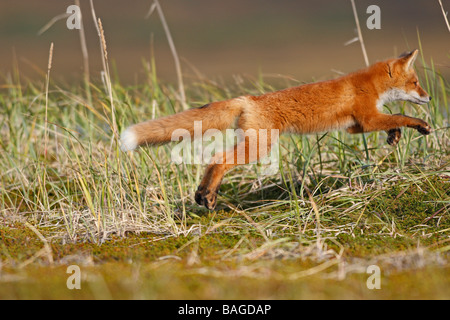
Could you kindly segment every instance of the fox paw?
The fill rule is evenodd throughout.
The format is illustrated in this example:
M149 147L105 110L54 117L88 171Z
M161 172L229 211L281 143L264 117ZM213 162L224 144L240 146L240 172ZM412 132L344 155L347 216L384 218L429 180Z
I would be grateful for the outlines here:
M396 146L400 140L401 136L401 131L399 128L395 128L388 131L387 143L392 146Z
M425 121L424 124L420 125L419 124L416 128L417 131L423 135L429 135L431 132L431 128Z
M195 194L195 199L196 203L200 205L204 205L207 209L212 210L216 207L217 199L217 191L212 191L208 188L204 188L200 186L199 185L198 189Z

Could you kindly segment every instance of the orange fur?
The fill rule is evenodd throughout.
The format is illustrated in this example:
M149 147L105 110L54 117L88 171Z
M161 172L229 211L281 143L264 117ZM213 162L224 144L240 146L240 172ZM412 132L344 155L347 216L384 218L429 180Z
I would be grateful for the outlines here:
M176 129L186 129L193 135L194 121L202 121L203 132L211 128L225 130L238 118L238 127L244 130L251 129L277 129L281 132L304 134L344 129L351 134L383 130L388 132L388 143L394 145L398 143L401 135L400 127L409 127L417 129L421 134L430 134L431 127L422 120L402 115L387 115L380 112L381 107L385 103L397 100L405 100L417 103L428 103L431 98L420 86L417 81L417 76L412 66L418 54L417 49L398 58L376 63L367 68L333 80L303 85L257 96L245 96L221 102L215 102L200 108L193 109L163 118L138 124L128 128L123 138L125 151L138 145L170 142L172 132ZM196 201L210 209L215 208L218 189L226 172L238 164L238 160L228 161L233 153L236 158L236 153L224 152L215 155L208 166L195 196ZM234 147L235 151L241 148L245 153L245 163L250 163L267 154L273 141L269 141L268 147L261 151L257 137L258 152L256 157L249 155L249 136Z

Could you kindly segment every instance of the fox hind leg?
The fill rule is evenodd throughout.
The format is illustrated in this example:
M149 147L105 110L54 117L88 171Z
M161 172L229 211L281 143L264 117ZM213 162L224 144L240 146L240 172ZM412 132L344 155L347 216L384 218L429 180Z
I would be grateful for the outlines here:
M200 184L195 194L195 201L200 205L204 205L207 209L212 210L216 207L218 192L224 176L229 170L238 165L251 163L265 156L270 152L272 143L268 137L264 146L257 137L256 141L245 136L245 140L235 145L234 148L225 152L214 155L210 165L207 168Z

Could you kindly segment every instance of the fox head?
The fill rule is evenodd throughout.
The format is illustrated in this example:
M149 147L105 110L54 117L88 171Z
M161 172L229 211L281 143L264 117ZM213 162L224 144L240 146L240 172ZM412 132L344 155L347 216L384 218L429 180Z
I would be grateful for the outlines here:
M413 66L418 54L418 50L417 49L410 52L403 54L398 58L387 61L387 70L389 79L386 83L387 88L383 94L382 100L386 102L399 100L403 101L407 101L418 104L424 104L429 102L431 98L428 94L420 85L418 81L418 78Z

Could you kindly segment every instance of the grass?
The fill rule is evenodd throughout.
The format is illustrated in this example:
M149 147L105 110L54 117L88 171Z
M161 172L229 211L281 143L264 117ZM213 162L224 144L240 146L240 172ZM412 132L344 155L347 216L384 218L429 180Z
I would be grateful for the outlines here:
M32 82L21 76L17 68L3 79L0 97L0 200L0 246L0 298L290 298L449 298L450 175L449 170L448 101L449 85L432 63L422 61L421 82L434 100L424 107L401 102L387 106L386 112L403 113L421 118L430 123L435 131L426 137L406 128L397 148L388 147L385 133L368 134L364 144L362 136L336 132L310 136L284 136L279 148L280 162L278 174L262 176L265 165L259 164L239 167L228 174L221 189L217 211L211 212L196 205L193 198L204 168L200 165L176 165L170 162L170 145L143 149L131 154L121 153L118 147L116 130L121 131L130 124L183 110L176 88L159 82L154 61L146 64L147 78L145 85L128 87L108 78L103 85L90 84L89 90L62 86L51 80L46 91L46 82ZM199 79L185 87L190 108L244 94L257 94L282 87L298 85L297 81L287 78L274 88L269 80L260 75L254 79L240 80L228 85ZM65 265L80 264L86 273L83 287L89 289L76 292L66 289ZM383 273L382 290L373 291L366 288L367 266L379 265Z

